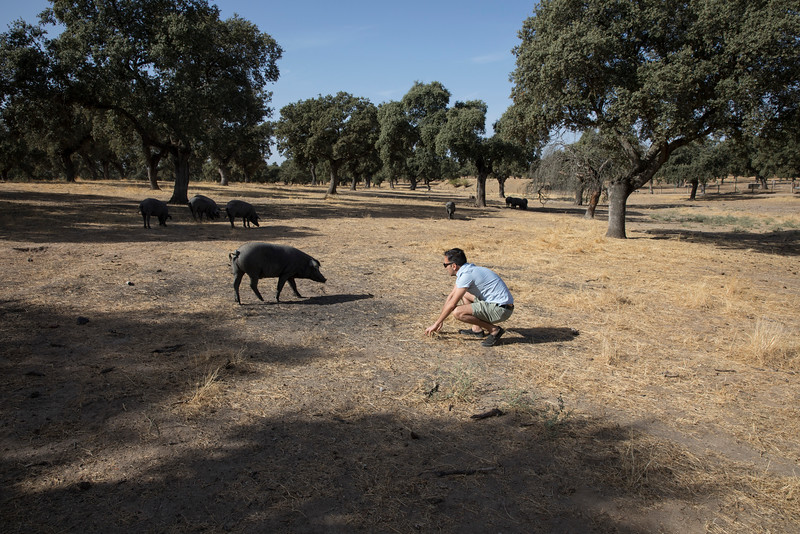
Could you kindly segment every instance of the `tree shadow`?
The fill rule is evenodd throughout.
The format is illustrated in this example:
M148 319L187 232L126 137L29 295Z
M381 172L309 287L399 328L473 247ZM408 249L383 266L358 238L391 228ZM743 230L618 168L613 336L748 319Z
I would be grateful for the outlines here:
M748 250L766 254L773 254L785 256L800 256L800 230L775 231L764 233L730 232L712 232L677 229L651 229L644 232L653 239L678 239L689 242L711 244L723 249Z
M118 196L64 193L42 193L34 191L10 191L3 194L5 206L0 216L0 238L38 242L80 242L84 243L153 241L182 242L201 239L216 240L245 239L249 241L264 241L273 237L299 238L317 235L317 230L309 227L298 227L291 223L298 219L319 220L322 225L326 219L338 218L447 219L444 203L454 197L450 195L400 195L405 201L410 199L422 202L388 205L377 200L382 194L350 194L337 197L331 202L321 201L317 204L284 202L292 196L286 193L252 197L252 203L260 217L261 227L243 228L241 219L237 220L233 229L225 215L214 221L194 221L187 206L169 205L171 218L164 227L152 223L152 229L144 229L142 217L138 212L139 201ZM455 214L464 220L471 220L466 214L485 214L488 210L473 208L463 209ZM279 204L271 204L272 200L281 197L285 200ZM224 206L225 202L217 197L218 205Z
M9 334L0 346L4 379L0 399L2 425L0 479L3 490L0 518L7 534L55 531L93 533L118 532L520 532L646 533L664 529L650 513L660 503L712 502L717 495L711 476L699 477L687 488L688 471L672 463L673 445L639 441L642 433L595 416L542 418L523 411L483 420L470 418L475 406L448 398L438 401L408 386L427 371L403 370L382 378L386 391L346 384L332 367L316 384L303 385L302 368L330 357L329 347L241 339L234 319L234 331L218 325L218 310L161 318L156 326L150 318L121 313L94 314L81 326L74 316L22 301L0 301L0 313ZM204 354L216 370L212 384L219 388L212 398L189 413L181 410L204 386L191 378ZM566 341L578 334L569 328L512 329L541 341ZM353 351L346 365L372 369L374 353ZM316 299L319 304L369 299L371 295L342 295ZM634 451L653 467L630 476ZM290 400L292 387L304 388L308 397ZM292 322L277 312L272 329ZM264 410L242 410L243 399Z

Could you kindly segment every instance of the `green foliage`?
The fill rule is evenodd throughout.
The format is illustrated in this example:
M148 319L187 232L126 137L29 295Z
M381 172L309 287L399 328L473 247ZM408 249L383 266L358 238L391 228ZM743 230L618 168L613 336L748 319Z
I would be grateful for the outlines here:
M530 133L565 128L579 131L594 129L617 143L627 159L626 171L609 183L609 237L625 237L625 204L631 192L647 183L676 149L712 134L747 127L767 115L782 124L798 101L800 56L797 38L800 33L800 22L795 3L790 0L712 0L619 2L615 0L542 0L520 31L521 43L514 51L518 62L512 77L514 108ZM631 143L631 135L637 135L639 143Z
M462 187L467 188L471 186L471 184L469 180L462 176L457 177L453 177L448 179L448 183L452 186L457 188Z
M295 160L297 164L311 168L324 162L329 165L331 178L328 193L336 193L340 172L348 163L355 164L361 159L370 159L379 135L378 110L369 100L343 92L301 101L285 106L281 109L281 117L276 126L275 131L278 141L278 148L282 154Z
M307 184L311 183L312 177L308 169L302 167L293 159L285 159L280 166L279 179L277 179L285 184Z
M705 184L717 178L725 177L731 169L729 155L726 145L713 139L704 139L692 143L677 150L663 166L656 175L656 179L670 183L679 184L685 182L697 182Z
M237 17L221 21L218 8L202 0L175 2L164 0L100 0L93 2L53 0L39 27L20 24L0 38L2 56L2 120L18 122L20 131L31 139L40 139L62 164L69 179L74 154L101 159L114 155L115 163L122 165L135 149L154 171L163 156L170 155L175 165L174 202L186 201L190 156L202 150L224 166L237 164L246 176L254 172L252 154L258 152L262 162L269 153L268 130L261 123L270 113L267 104L272 96L264 87L278 78L277 62L283 51L272 38L247 21ZM47 23L60 25L58 37L47 39L44 28ZM107 120L96 114L113 114L113 120L126 126L116 129L107 127ZM131 131L140 139L134 143L129 142ZM104 128L96 128L96 122L106 123Z
M521 170L526 159L526 152L523 146L499 133L489 138L484 137L487 106L483 101L472 101L468 102L457 102L455 106L447 111L446 120L436 138L436 150L441 155L449 154L462 164L469 164L477 173L476 199L479 206L485 206L485 183L488 176L494 174L499 180L503 180L516 170Z

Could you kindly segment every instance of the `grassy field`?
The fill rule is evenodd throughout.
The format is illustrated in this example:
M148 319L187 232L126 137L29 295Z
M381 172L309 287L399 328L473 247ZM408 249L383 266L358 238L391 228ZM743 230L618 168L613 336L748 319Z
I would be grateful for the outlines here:
M169 226L144 230L136 206L147 196L168 200L172 191L153 191L133 182L0 184L1 447L0 516L4 532L691 532L799 532L800 516L800 198L785 188L763 193L734 192L731 185L689 202L684 190L641 191L629 198L628 240L606 239L605 205L594 220L584 220L581 209L557 197L543 206L532 200L527 211L506 208L490 181L486 209L468 206L472 189L439 184L430 191L387 187L349 191L324 199L324 187L191 184L190 195L201 192L223 204L233 197L252 202L263 220L259 229L232 228L227 221L194 223L185 206L172 206ZM450 318L437 338L425 337L453 283L441 267L443 250L464 248L469 261L497 270L513 292L517 306L500 345L489 348L456 333L460 325ZM265 302L258 301L244 279L241 307L234 302L228 254L248 240L290 244L321 260L326 285L299 279L300 300L286 287L275 304L273 278L260 281ZM509 181L506 194L523 196L525 182ZM447 221L444 202L456 201L456 219Z

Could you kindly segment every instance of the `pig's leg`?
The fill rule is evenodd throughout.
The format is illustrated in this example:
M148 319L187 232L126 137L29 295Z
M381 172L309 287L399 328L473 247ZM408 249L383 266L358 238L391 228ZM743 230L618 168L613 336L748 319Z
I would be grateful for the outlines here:
M256 277L252 277L251 275L251 285L250 283L251 288L256 295L259 299L259 300L264 301L264 300L258 289L257 285L258 283L258 278Z
M292 277L287 280L290 286L298 298L303 298L301 294L298 291L295 281L296 280Z
M237 303L241 304L240 299L239 289L241 281L243 277L244 273L243 271L239 271L235 276L234 284L233 284L235 295L235 299Z
M276 295L276 302L279 301L279 297L282 290L287 280L289 280L291 285L292 284L290 276L284 275L283 275L279 277L277 286Z

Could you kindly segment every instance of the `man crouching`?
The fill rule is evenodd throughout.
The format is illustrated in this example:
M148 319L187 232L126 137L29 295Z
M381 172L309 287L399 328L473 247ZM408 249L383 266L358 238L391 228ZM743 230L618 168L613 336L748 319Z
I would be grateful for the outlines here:
M481 344L488 347L496 345L505 330L495 324L506 320L512 315L514 307L513 297L502 279L494 271L468 263L464 251L458 248L454 248L445 252L443 265L450 275L456 277L455 285L446 300L441 313L435 323L426 329L425 334L429 335L440 330L446 318L452 313L456 319L473 326L469 329L461 329L458 333L483 337L486 330L489 334ZM463 298L466 303L461 305L457 304Z

